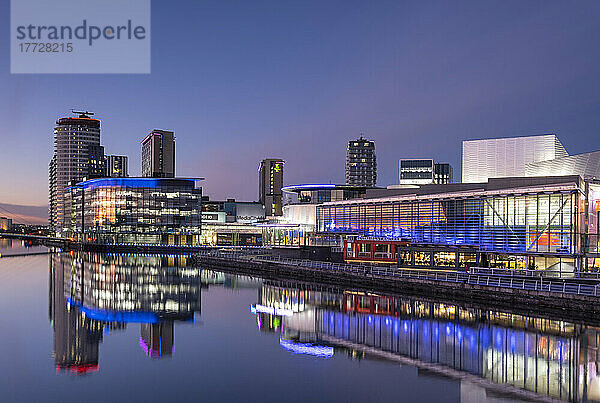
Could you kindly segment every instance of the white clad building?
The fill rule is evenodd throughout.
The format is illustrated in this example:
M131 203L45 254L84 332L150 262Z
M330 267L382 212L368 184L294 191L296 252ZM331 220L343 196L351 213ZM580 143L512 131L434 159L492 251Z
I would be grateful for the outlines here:
M526 171L526 176L555 176L578 175L585 177L592 177L600 179L600 151L581 154L545 161L527 164Z
M489 139L463 141L462 160L462 183L470 183L487 182L488 178L509 177L519 177L526 176L527 164L567 157L568 153L555 134L542 135L518 137Z

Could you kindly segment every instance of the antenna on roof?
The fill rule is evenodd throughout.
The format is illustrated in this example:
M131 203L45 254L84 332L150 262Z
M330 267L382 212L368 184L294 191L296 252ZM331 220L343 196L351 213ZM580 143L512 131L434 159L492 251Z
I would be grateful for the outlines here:
M85 111L77 111L73 109L70 111L74 114L80 115L78 116L81 118L88 118L94 114L93 112Z

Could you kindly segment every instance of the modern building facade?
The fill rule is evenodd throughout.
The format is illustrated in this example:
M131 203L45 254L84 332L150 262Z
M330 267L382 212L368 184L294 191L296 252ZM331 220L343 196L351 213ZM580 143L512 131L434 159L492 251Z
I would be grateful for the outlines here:
M363 199L327 203L317 206L317 228L319 232L403 240L410 243L405 256L398 256L399 261L408 266L460 267L468 263L482 266L526 269L533 268L569 272L589 270L600 266L598 251L598 221L600 217L600 184L587 181L578 176L563 177L490 179L488 183L437 185L426 185L416 189L371 192Z
M567 157L569 155L555 134L544 135L462 141L462 183L469 183L486 182L489 178L510 177L519 177L526 176L526 168L527 164Z
M453 170L451 165L447 163L434 163L434 176L433 183L440 184L448 184L453 182Z
M259 224L263 231L263 244L271 246L329 246L330 244L327 238L331 238L335 243L335 237L321 234L315 234L316 226L316 210L318 205L325 202L350 200L364 197L368 191L376 189L363 186L358 186L327 184L303 184L283 187L286 198L286 203L283 207L283 215L274 222Z
M194 179L148 178L105 178L84 181L70 188L65 198L65 218L61 236L84 241L107 244L120 243L184 245L198 245L201 231L201 188L196 188Z
M259 168L259 202L265 206L265 212L266 216L282 216L283 200L283 195L282 190L283 186L284 162L282 159L265 159L261 161Z
M437 184L446 184L452 182L452 169L449 163L435 163L433 159L401 159L399 162L399 185L412 185Z
M120 155L106 155L106 177L128 177L128 157Z
M534 176L579 175L583 177L600 178L600 151L593 152L559 158L540 162L530 163L526 165L526 172L527 176Z
M223 213L218 215L218 221L233 223L247 224L264 221L266 217L265 212L265 206L258 202L244 201L237 201L234 199L228 199L224 201L218 201L210 200L208 196L203 196L202 201L202 209L203 213Z
M106 177L106 159L104 149L104 147L100 145L90 145L88 148L88 174L86 175L86 179L89 179Z
M49 223L53 231L62 226L63 218L63 197L71 181L79 182L102 167L97 166L90 171L90 157L101 165L97 159L100 145L100 120L91 118L92 112L78 113L78 117L67 117L59 118L54 129L54 152L49 167Z
M362 136L358 139L349 141L347 150L345 170L346 185L372 187L376 186L377 178L377 166L374 141L364 139Z
M156 178L175 178L175 137L172 131L161 130L155 129L148 134L142 142L142 176Z
M282 189L290 204L314 204L332 201L336 201L352 199L362 197L366 194L368 187L364 186L338 185L334 184L302 184L300 185L294 185L286 186Z
M12 219L5 217L0 217L0 231L11 231L13 226L12 223Z

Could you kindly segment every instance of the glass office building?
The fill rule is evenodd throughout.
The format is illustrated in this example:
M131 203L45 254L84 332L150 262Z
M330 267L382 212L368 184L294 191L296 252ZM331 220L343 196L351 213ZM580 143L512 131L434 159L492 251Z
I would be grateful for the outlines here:
M536 266L541 269L560 263L574 269L577 264L595 265L598 248L598 220L600 213L598 184L586 182L578 176L563 177L490 179L488 183L480 184L429 185L416 189L410 189L384 193L370 198L327 203L317 206L317 230L326 233L356 234L360 236L407 240L413 245L455 247L468 247L475 251L523 257L521 266L529 268ZM409 257L413 263L421 258L427 265L432 264L432 250L424 250L423 256L414 253ZM539 259L525 259L536 255ZM488 260L498 257L487 255ZM454 263L456 255L449 257ZM581 260L584 256L589 262Z
M201 188L196 188L194 179L130 178L105 178L85 181L71 187L67 194L65 206L65 225L62 232L63 236L83 241L107 244L118 243L185 245L195 245L199 243L201 228Z

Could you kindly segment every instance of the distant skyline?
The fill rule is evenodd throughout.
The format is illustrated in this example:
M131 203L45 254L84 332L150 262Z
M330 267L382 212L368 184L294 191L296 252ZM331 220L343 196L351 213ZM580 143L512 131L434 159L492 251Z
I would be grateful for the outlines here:
M600 149L600 56L596 45L600 42L600 1L462 1L457 4L443 1L405 3L396 1L256 2L153 1L152 5L152 75L10 75L9 35L0 36L0 203L43 206L48 202L48 165L52 152L52 132L57 118L68 115L72 108L93 111L102 122L102 142L108 154L128 155L130 176L141 175L141 140L153 129L174 130L176 138L176 175L203 178L203 193L217 199L258 200L258 163L265 158L283 158L286 162L284 184L343 182L347 141L363 135L376 143L379 186L397 183L399 158L430 158L453 165L455 182L460 180L461 140L556 133L571 155ZM0 14L9 25L9 0L0 0Z

